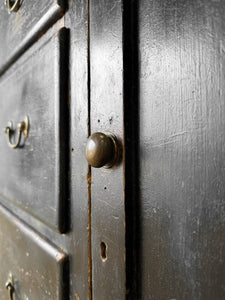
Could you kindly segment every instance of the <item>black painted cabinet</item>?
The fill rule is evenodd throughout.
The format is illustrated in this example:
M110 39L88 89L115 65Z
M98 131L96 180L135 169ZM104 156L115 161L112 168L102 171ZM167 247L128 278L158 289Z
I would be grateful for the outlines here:
M225 2L209 0L129 0L43 1L13 0L0 4L0 92L1 96L0 117L0 299L53 300L71 299L80 300L152 299L157 300L225 300L224 276L225 264L225 240L223 231L225 222L225 149L225 94L224 90L225 44ZM115 164L109 168L94 168L88 165L84 154L88 137L97 132L111 136L116 155Z
M223 232L225 219L225 184L225 154L224 115L225 111L224 82L225 57L224 53L225 39L224 1L160 1L140 1L138 13L139 17L139 123L140 166L139 173L139 208L138 215L140 235L138 236L140 249L139 280L141 287L139 291L139 299L225 299L224 280L225 252L225 241Z

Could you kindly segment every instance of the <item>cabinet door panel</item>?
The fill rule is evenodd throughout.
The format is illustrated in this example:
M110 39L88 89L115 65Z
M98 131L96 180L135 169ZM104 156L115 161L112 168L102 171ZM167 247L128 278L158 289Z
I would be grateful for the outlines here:
M225 258L224 254L225 244L224 230L225 226L225 137L224 133L225 123L225 57L224 53L225 43L225 1L157 1L142 0L139 4L140 104L140 206L139 223L141 224L140 247L141 261L138 272L140 280L139 289L139 299L172 299L187 299L198 300L225 299L224 279L225 273Z
M2 98L0 116L0 128L4 128L7 124L9 120L13 121L14 130L16 129L17 123L23 120L26 114L29 119L29 124L28 137L24 140L22 135L20 147L11 150L7 142L7 135L3 133L0 136L0 162L1 166L0 179L0 195L5 204L8 200L20 207L47 224L59 231L65 231L67 219L66 209L67 189L67 139L68 128L67 103L68 88L67 77L67 31L64 27L42 47L30 56L22 65L18 64L18 68L11 75L4 78L0 85L0 91ZM12 140L16 140L17 130L12 135Z
M0 284L0 292L2 300L9 300L8 292L5 287L5 284L8 279L9 274L12 274L14 291L12 296L16 299L41 299L46 300L53 299L58 300L67 299L68 295L68 256L64 252L45 240L44 238L28 227L2 206L0 206L0 253L1 261Z

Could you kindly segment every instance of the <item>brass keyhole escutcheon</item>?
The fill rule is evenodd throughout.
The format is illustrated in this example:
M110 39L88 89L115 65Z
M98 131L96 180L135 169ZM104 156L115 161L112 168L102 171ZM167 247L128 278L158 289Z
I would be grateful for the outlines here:
M106 168L110 168L116 163L118 156L118 147L116 138L114 136L105 134L100 132L95 132L97 133L92 134L88 139L86 147L86 157L88 162L92 167L97 168L105 167Z
M28 134L29 126L29 121L28 116L25 116L25 120L21 122L17 125L18 129L18 133L16 142L14 143L12 143L11 138L14 132L13 125L12 121L9 121L9 123L7 127L5 129L5 133L7 134L8 138L8 144L11 148L15 149L15 148L19 147L22 133L24 134L24 138L27 138Z
M9 274L8 280L7 281L5 285L6 289L8 290L9 300L13 300L14 284L14 282L12 274Z
M19 8L20 4L20 0L5 0L5 4L8 10L8 13L11 14L11 12L16 12Z

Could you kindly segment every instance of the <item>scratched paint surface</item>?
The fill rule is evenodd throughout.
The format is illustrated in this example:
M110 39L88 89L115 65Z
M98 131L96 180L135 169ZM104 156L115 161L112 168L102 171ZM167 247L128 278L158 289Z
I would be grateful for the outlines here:
M225 77L225 21L224 17L225 5L223 1L154 1L141 0L139 13L140 63L140 177L141 204L139 218L141 230L140 243L141 263L139 267L139 298L163 300L168 299L187 299L198 300L225 299L225 258L224 254L225 242L224 234L225 224L225 146L225 103L224 99L225 89L224 83Z
M64 207L65 195L65 162L64 155L67 155L66 151L65 142L66 135L61 131L66 127L66 122L60 123L62 114L66 120L66 114L64 108L64 97L66 97L66 88L61 96L61 86L63 89L63 81L60 72L62 58L65 53L62 49L61 44L67 45L65 42L66 30L61 30L42 47L35 52L23 63L18 65L15 71L11 75L4 77L0 85L0 90L4 97L1 102L0 123L1 128L7 126L9 120L13 121L14 130L18 122L23 121L25 115L28 115L29 121L29 128L28 137L25 141L21 139L20 147L16 149L11 149L7 142L7 135L3 133L0 137L0 159L3 172L0 173L0 195L2 199L7 199L6 202L11 202L57 230L64 231L65 220L66 216ZM17 132L16 129L12 137L12 143L16 138ZM66 78L66 72L63 77Z
M9 299L8 292L5 287L5 283L8 279L9 272L13 275L14 286L13 299L24 299L29 300L36 299L51 300L49 299L62 300L69 296L66 289L68 283L66 274L69 274L67 272L68 262L66 253L59 249L40 235L28 227L6 209L0 205L0 253L1 261L0 284L0 288L1 300Z
M9 59L11 54L15 52L22 41L24 40L31 30L48 11L53 8L53 6L57 7L59 12L58 14L60 18L60 11L62 11L61 16L63 11L66 1L62 0L52 1L46 1L48 2L42 0L37 2L27 1L20 1L21 4L17 12L8 13L8 10L5 5L5 1L2 1L0 5L0 28L1 26L0 35L0 43L1 47L0 56L0 69L5 62ZM50 18L47 22L51 23ZM39 36L43 33L39 32Z
M122 59L122 5L121 1L98 0L90 1L90 45L91 101L90 118L91 134L98 131L108 133L113 133L121 142L123 137L123 75L122 70L123 66ZM91 193L92 257L92 285L93 299L98 300L109 299L107 300L125 299L125 260L124 256L125 250L124 205L123 190L123 166L121 162L120 165L113 169L96 169L92 168L91 187ZM105 243L106 249L106 259L102 259L100 248L101 243Z

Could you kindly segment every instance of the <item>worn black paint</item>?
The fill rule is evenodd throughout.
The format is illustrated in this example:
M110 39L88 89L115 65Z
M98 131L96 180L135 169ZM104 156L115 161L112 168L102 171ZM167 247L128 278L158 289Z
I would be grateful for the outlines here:
M22 121L25 115L28 115L30 124L28 138L21 143L21 147L17 149L10 149L7 143L7 136L2 133L0 139L1 147L0 151L1 168L5 171L0 173L0 194L2 198L6 198L10 201L61 232L65 232L68 222L68 204L67 200L68 196L68 176L67 172L68 160L68 126L67 89L68 91L67 74L67 31L64 27L54 38L49 40L46 44L19 66L13 74L6 76L0 85L1 94L5 96L1 104L1 110L0 127L3 129L10 119L14 122L14 129L18 122ZM18 133L15 131L14 136Z
M88 171L88 164L85 157L85 148L88 135L88 45L88 23L87 25L88 14L87 1L71 1L69 4L69 10L65 17L65 24L70 30L70 88L69 103L71 115L70 116L71 121L70 130L70 151L71 165L70 170L71 226L71 233L69 236L69 250L71 254L71 272L70 276L71 292L71 299L89 299L89 264L88 266L89 241L90 237L88 236L90 224L88 222L88 188L89 184Z
M225 146L224 130L225 126L224 75L225 58L224 54L225 38L225 1L152 1L144 0L139 2L140 9L139 14L140 110L140 212L139 216L141 224L141 264L138 271L142 279L138 299L155 299L159 300L172 299L201 299L208 300L225 298L224 282L225 270L224 250L225 244L224 234L225 206L224 200L225 190L224 180L225 176Z
M96 132L111 133L115 135L122 144L123 140L123 51L122 28L122 1L97 0L90 1L90 93L90 97L91 108L90 112L91 134ZM98 169L92 168L91 185L91 194L92 258L92 291L93 299L99 300L112 299L125 299L125 218L124 214L123 177L124 168L122 163L111 169ZM101 258L101 246L104 242L106 246L107 260Z
M46 243L55 244L70 255L70 298L65 292L63 297L73 299L134 299L176 299L207 300L225 298L223 285L224 271L224 176L224 57L225 23L224 18L225 6L222 1L155 0L111 1L91 1L88 20L88 3L84 1L70 1L66 15L51 27L54 22L64 14L66 8L61 6L63 2L24 2L17 14L8 15L3 3L0 9L1 23L5 28L0 33L1 48L0 59L2 110L1 127L5 126L10 117L16 122L24 117L16 114L24 111L18 101L13 106L10 97L20 91L21 82L14 79L22 67L24 71L23 84L29 71L35 76L33 60L42 59L46 54L46 61L42 66L43 78L36 78L40 88L38 93L26 93L35 98L37 109L36 116L46 120L54 112L37 101L47 87L45 76L49 78L53 73L52 43L47 42L65 24L70 30L70 44L63 40L62 46L70 49L70 60L60 55L59 81L48 85L49 90L45 94L54 95L53 88L59 88L57 96L64 99L60 108L61 121L56 129L63 138L58 143L60 167L59 174L60 180L56 187L63 192L60 197L59 208L53 223L46 210L40 211L46 204L46 197L42 196L35 210L26 209L26 201L32 203L36 196L29 197L25 187L7 190L14 195L10 202L4 195L1 199L2 203L46 238ZM85 144L90 132L101 131L115 134L126 147L123 155L124 163L111 171L95 170L91 174L85 158ZM6 136L2 133L1 140L2 158L0 181L2 196L10 181L25 186L25 181L17 175L13 177L18 165L16 158L9 159L11 149L6 145ZM14 153L26 153L30 137L41 140L31 123L31 134L22 149ZM38 173L41 157L37 154L30 166ZM12 243L14 234L2 230L1 240L7 235L7 243ZM69 210L71 215L71 227L60 225L60 221L68 219ZM67 228L67 234L61 235L51 228L55 224L58 229ZM0 275L6 281L8 271L4 268ZM28 288L23 279L19 281L24 291ZM56 165L47 162L48 172ZM48 154L49 136L44 143ZM43 284L40 279L34 278L35 284ZM15 216L7 212L8 220ZM90 255L92 254L93 273L92 274ZM122 195L125 187L125 203ZM70 145L70 160L67 154ZM34 180L35 174L28 178ZM2 88L5 84L11 88ZM51 131L50 126L44 126ZM49 269L54 269L54 263Z
M42 236L38 234L28 226L22 222L1 205L0 207L0 246L1 265L0 280L0 289L1 299L4 300L8 299L8 292L5 287L6 282L10 273L13 275L14 283L14 299L52 299L59 300L68 299L68 257L66 253L47 240Z
M85 156L85 146L88 135L88 119L87 92L88 83L87 78L88 61L87 56L88 51L87 36L87 1L70 1L67 14L52 26L53 22L63 14L64 10L59 9L58 14L56 4L43 2L34 3L23 1L23 3L34 9L32 10L21 7L19 15L11 15L9 20L18 20L22 13L27 16L26 22L19 29L15 40L11 42L6 39L1 44L2 51L0 55L6 52L4 59L4 74L2 73L0 79L0 85L10 77L15 77L19 69L23 68L24 72L28 72L26 65L34 69L33 62L39 59L41 74L38 80L40 84L40 91L33 94L38 102L34 105L39 106L38 97L42 92L42 84L44 89L49 88L49 95L51 92L51 101L54 102L54 97L60 97L63 101L60 109L62 118L56 130L64 136L60 141L61 183L62 195L66 202L60 202L58 211L62 221L66 222L63 227L67 234L61 234L53 229L49 223L50 219L46 218L46 212L41 216L42 220L33 215L22 206L18 206L13 202L4 197L0 201L18 217L26 222L46 239L47 243L54 244L68 254L70 258L70 272L67 268L63 269L64 276L69 278L70 287L64 289L63 299L88 299L89 295L88 244L88 186L86 177L88 168ZM13 53L4 49L12 48L18 56L18 47L11 47L12 45L20 46L26 41L32 41L29 47L21 48L20 58L12 64L13 58L8 66L6 59ZM58 30L65 25L70 29L70 43L62 38L58 36ZM56 39L63 41L59 48L62 53L66 51L64 56L59 56L60 64L52 58L56 50L57 42L49 42ZM52 8L56 7L56 17L51 18L44 23L42 17L50 17L48 8ZM51 117L54 110L46 110L47 106L43 104L40 108L46 115ZM15 93L14 89L20 89L20 81L17 85L7 82L11 85L10 93ZM10 113L16 114L23 109L12 105ZM43 196L39 202L39 208L36 212L46 205L46 200ZM33 170L35 173L35 166L39 167L40 157L36 156L36 160L33 161ZM45 32L38 41L33 44L37 37L30 36L32 32L39 35ZM22 276L18 282L26 293L27 285L23 283ZM2 138L6 151L10 150L6 145L6 135L2 133ZM0 273L7 280L8 270L1 269ZM2 24L8 24L8 13L1 20ZM38 289L42 284L41 276L37 281L34 277ZM45 76L52 82L57 78L57 83L48 85ZM59 72L54 75L52 71L56 63ZM48 173L55 164L47 162ZM8 162L10 168L15 169L14 161ZM68 227L68 212L70 216L72 226ZM45 147L54 141L49 137ZM70 150L70 161L67 151L70 143ZM3 177L5 167L1 166L1 172ZM13 240L13 235L9 234L8 241ZM70 49L70 57L68 62L68 52L67 45ZM1 94L2 99L7 95L7 91ZM69 64L70 76L67 76L67 68ZM71 118L68 114L68 107L71 108ZM68 196L70 196L71 206L68 206ZM4 292L7 292L3 281L2 286ZM42 295L37 294L37 298L44 299ZM44 64L42 58L46 54L46 58ZM42 269L46 266L39 262ZM25 189L21 189L20 193L25 193ZM0 34L8 34L3 30ZM8 114L2 112L8 119ZM29 298L36 297L35 293ZM18 122L17 117L12 120ZM51 273L55 269L50 267ZM13 26L8 25L11 31ZM56 290L59 286L53 285ZM60 208L65 204L64 210ZM36 74L36 69L31 72ZM1 9L5 9L3 3ZM23 266L23 258L20 265ZM48 47L45 53L44 48ZM42 120L45 115L41 115ZM52 186L55 181L51 181ZM26 81L26 75L23 82ZM69 96L67 92L69 87ZM38 29L37 33L34 28ZM70 129L66 128L70 125Z
M58 1L50 2L47 5L45 1L38 1L37 3L33 3L29 1L21 1L20 9L16 12L12 12L9 16L8 11L3 2L0 7L0 14L1 26L5 29L0 31L0 43L1 47L0 58L0 75L2 75L24 52L48 30L64 13L67 7L67 1L63 0Z

